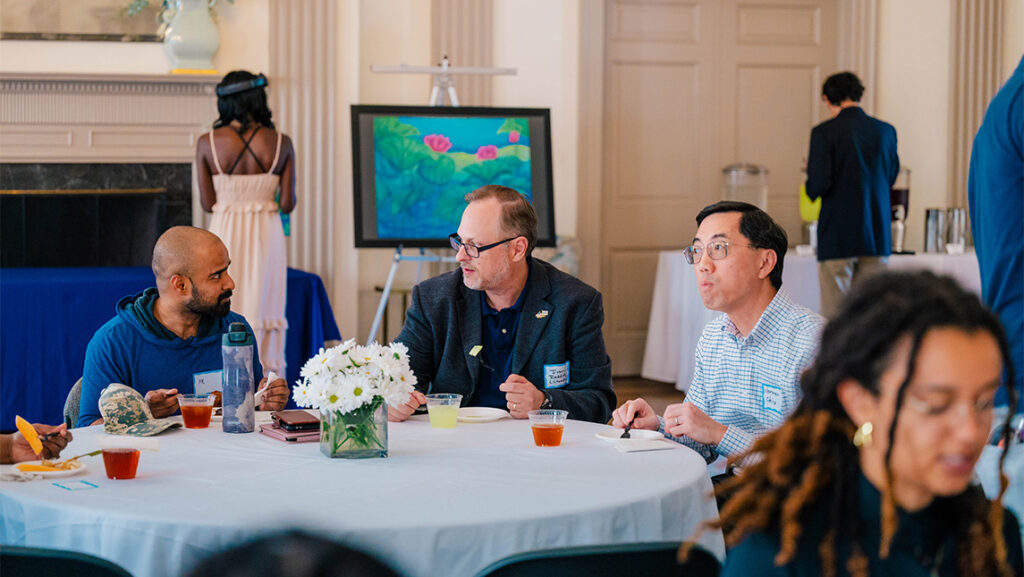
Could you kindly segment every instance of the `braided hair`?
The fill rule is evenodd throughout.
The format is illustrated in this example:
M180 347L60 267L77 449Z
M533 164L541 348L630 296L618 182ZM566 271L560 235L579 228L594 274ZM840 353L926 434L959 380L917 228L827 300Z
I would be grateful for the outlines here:
M852 378L877 397L879 377L893 363L892 346L905 337L910 343L906 375L898 390L893 420L888 431L875 431L889 437L885 456L886 484L882 491L880 558L886 558L897 527L896 505L893 496L892 451L898 418L924 337L933 329L954 328L970 333L982 331L992 335L1000 348L1011 407L1017 403L1006 337L996 316L952 279L927 272L886 272L864 279L845 298L836 317L824 328L819 355L801 378L803 398L793 415L778 429L756 441L749 452L757 456L756 463L744 468L744 474L719 485L717 491L727 499L719 519L705 525L723 529L727 545L735 546L748 534L759 530L778 534L781 545L774 562L780 566L794 558L809 510L818 502L825 505L825 528L818 548L822 575L830 577L839 573L839 544L843 541L850 552L845 569L856 577L868 576L868 560L859 542L863 532L858 514L859 452L851 441L856 428L841 404L837 392L839 383ZM999 460L1000 492L991 503L976 486L946 500L956 544L956 562L959 575L1011 575L1002 531L1003 517L1002 499L1009 482L1002 469L1010 443L1009 413L1002 429L1004 444Z
M261 86L243 91L218 97L217 105L219 116L212 127L217 128L230 125L232 121L239 120L243 129L253 122L271 129L275 128L272 118L272 113L269 108L265 89ZM227 86L254 80L259 78L250 72L242 70L228 72L217 87Z

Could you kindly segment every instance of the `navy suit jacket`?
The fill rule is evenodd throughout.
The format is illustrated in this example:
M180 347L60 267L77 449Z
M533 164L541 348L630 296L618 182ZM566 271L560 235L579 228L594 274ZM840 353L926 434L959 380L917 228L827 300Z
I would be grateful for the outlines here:
M811 199L822 198L818 229L818 260L850 258L860 256L888 256L891 252L891 214L890 191L899 171L896 132L892 125L868 116L860 106L845 108L834 118L812 128L807 170L806 192Z
M600 292L543 261L531 258L529 283L511 357L511 373L521 375L548 394L553 408L568 410L569 418L603 423L609 420L617 401L612 387L610 363L602 336L603 308ZM433 393L457 393L463 395L463 404L468 403L478 385L480 366L480 359L469 354L471 349L482 342L482 318L480 300L484 292L466 288L461 269L426 280L414 287L411 304L402 330L397 339L409 348L410 365L417 378L417 389ZM545 365L560 365L569 362L569 382L558 388L545 388Z

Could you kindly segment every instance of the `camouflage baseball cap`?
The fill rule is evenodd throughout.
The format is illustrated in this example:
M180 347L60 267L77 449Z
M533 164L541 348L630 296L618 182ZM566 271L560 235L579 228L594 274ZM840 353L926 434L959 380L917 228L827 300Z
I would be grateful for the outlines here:
M104 420L104 429L106 433L111 434L139 436L150 436L155 435L169 428L178 427L181 423L165 419L155 419L152 414L143 396L136 390L123 384L117 383L112 383L101 392L99 403L100 412Z

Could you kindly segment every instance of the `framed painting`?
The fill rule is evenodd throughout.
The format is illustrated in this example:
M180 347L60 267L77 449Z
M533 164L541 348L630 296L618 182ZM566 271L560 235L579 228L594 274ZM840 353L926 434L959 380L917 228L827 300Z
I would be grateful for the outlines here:
M163 37L159 15L161 3L155 0L148 3L129 0L0 0L0 40L48 40L138 42L162 42Z

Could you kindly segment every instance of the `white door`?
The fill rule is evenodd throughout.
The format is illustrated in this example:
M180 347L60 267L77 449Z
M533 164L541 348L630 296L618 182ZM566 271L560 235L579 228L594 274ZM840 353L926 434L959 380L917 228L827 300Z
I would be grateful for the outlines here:
M752 162L770 169L768 210L788 231L792 245L800 242L798 192L810 129L821 120L820 89L824 76L836 70L836 0L607 0L605 18L604 108L601 237L601 285L606 305L605 335L616 376L640 373L658 252L686 247L696 228L694 218L701 207L720 199L721 168L735 162Z

